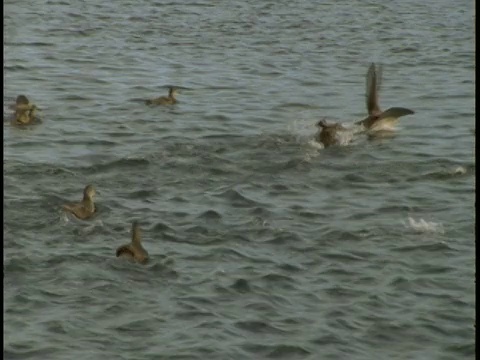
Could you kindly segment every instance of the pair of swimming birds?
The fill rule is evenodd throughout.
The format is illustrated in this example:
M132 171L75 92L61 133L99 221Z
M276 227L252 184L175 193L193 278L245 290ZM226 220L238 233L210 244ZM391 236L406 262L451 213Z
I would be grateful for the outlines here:
M14 113L11 122L12 125L20 126L25 125L31 125L37 121L37 113L38 107L34 104L32 104L25 95L17 96L15 104L9 107L14 110ZM147 100L144 102L148 105L172 105L177 103L176 95L178 94L178 90L170 86L168 96L164 96L152 99Z
M131 242L117 248L115 256L129 259L142 264L146 263L149 257L147 251L143 248L141 240L141 232L139 224L135 221L132 225L132 233ZM77 203L67 204L62 206L63 209L77 218L83 220L88 220L95 214L97 210L94 202L94 198L96 194L96 191L93 185L87 185L84 189L82 202Z
M392 107L384 111L381 110L378 100L378 96L381 85L382 77L382 71L381 66L377 68L373 62L369 68L366 75L366 105L368 113L366 118L355 123L355 125L361 125L364 131L372 132L379 131L389 131L393 130L393 126L397 123L399 118L406 115L414 114L414 111L401 107ZM327 124L325 120L320 120L317 125L320 129L314 138L326 147L341 144L341 139L338 134L349 129L338 123Z

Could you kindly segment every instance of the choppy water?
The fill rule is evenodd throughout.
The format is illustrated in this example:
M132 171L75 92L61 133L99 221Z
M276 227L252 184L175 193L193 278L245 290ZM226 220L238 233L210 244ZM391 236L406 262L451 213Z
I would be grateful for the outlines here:
M474 58L473 3L469 1L362 1L321 3L302 1L159 1L77 2L69 0L28 2L8 0L4 7L4 118L17 94L25 94L42 109L43 124L23 130L4 125L4 359L472 359L474 355ZM371 61L385 65L380 103L383 107L402 106L414 109L417 114L402 118L396 137L374 141L360 136L351 146L321 149L312 140L319 117L350 123L365 116L364 75ZM128 242L131 221L140 220L151 262L143 267L114 258L116 247ZM90 182L98 188L98 215L85 223L66 218L59 209L63 203L81 199L82 188ZM180 87L179 104L171 108L147 107L140 100L165 94L169 85Z

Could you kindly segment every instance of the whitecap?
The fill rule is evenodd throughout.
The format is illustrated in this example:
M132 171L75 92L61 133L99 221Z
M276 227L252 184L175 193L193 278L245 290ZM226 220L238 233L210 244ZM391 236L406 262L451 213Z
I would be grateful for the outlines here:
M457 167L451 171L451 174L454 175L462 175L466 174L467 171L466 168L462 167L463 166L459 166Z
M418 221L412 218L413 217L408 217L408 223L403 222L405 226L409 228L413 229L419 232L426 233L437 233L444 234L444 231L443 224L439 223L431 222L423 220L425 219L420 218Z

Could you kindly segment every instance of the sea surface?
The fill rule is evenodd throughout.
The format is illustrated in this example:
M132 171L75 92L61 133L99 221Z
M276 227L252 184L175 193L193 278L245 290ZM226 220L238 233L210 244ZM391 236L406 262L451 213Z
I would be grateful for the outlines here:
M146 360L151 359L382 359L473 359L475 355L475 214L475 95L474 2L449 0L275 1L179 1L5 0L4 9L4 359ZM359 133L349 145L324 148L313 140L319 119L350 124L365 117L365 74L372 61L384 66L379 105L410 107L416 114L401 118L394 136L371 138ZM41 124L18 129L9 125L10 106L21 93L40 108ZM84 186L92 183L98 191L96 216L85 222L62 213L61 204L81 200ZM130 241L133 220L141 224L143 244L151 259L145 266L114 257L116 248ZM180 89L177 105L148 108L143 100L167 94L169 85Z

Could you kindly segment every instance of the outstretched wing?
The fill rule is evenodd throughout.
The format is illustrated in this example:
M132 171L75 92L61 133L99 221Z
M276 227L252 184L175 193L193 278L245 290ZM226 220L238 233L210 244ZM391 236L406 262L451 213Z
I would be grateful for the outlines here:
M366 75L366 103L368 114L370 115L379 113L381 111L378 102L378 94L381 86L382 78L382 69L380 65L377 69L374 63L372 63L369 68Z
M366 128L369 129L382 123L384 124L388 122L394 122L400 117L407 115L414 114L414 111L406 108L398 107L392 107L381 113L377 115L369 115L364 119L355 123L357 125L362 125Z
M392 118L396 119L403 116L408 115L414 114L414 111L411 110L406 108L400 107L392 107L383 112L379 117L377 121L380 120L388 118Z

